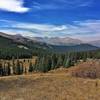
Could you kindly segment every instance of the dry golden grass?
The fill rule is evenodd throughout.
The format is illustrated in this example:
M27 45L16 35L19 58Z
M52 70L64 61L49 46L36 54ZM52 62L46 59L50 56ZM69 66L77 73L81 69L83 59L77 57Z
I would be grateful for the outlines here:
M86 78L100 78L100 60L95 60L97 59L93 60L88 60L88 61L83 63L83 62L69 69L69 72L71 72L73 76L81 77Z
M100 100L100 79L79 78L73 77L71 75L72 70L75 71L77 70L75 69L81 69L80 66L80 65L82 66L88 63L88 67L90 64L90 62L86 62L81 64L80 64L75 67L67 69L62 68L52 71L49 72L44 74L42 73L36 73L24 75L19 76L15 76L1 77L0 80L0 100Z
M4 77L0 78L0 100L100 100L99 98L100 96L100 80L98 79L93 80L91 79L87 79L77 78L69 76L64 72L64 73L47 73L45 74L41 73L37 74L27 75Z

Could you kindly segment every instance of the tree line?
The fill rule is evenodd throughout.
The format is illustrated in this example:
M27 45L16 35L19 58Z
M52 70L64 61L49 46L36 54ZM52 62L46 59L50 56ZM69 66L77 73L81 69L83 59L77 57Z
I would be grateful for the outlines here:
M75 65L77 63L81 61L85 61L84 62L88 59L100 59L100 50L96 50L96 51L78 52L74 52L60 53L39 53L34 64L30 61L29 64L29 66L25 67L23 65L25 61L19 61L19 58L17 58L16 64L15 61L15 57L12 57L12 65L10 62L6 62L5 64L5 61L3 65L1 61L0 64L0 76L18 75L29 73L34 72L44 72L44 73L49 71L52 70L62 67L64 68L68 68Z

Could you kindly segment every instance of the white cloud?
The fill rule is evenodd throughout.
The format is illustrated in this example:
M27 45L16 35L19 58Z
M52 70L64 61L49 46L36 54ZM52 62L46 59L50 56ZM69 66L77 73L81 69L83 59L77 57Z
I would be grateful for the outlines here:
M22 0L0 0L0 9L3 10L11 12L15 12L22 13L26 12L30 9L28 8L23 6L24 1Z
M11 34L11 33L15 34L18 33L16 34L21 34L25 36L43 36L56 37L54 36L63 37L71 37L76 38L87 41L92 40L100 39L100 20L94 20L78 21L74 21L73 24L59 25L43 24L26 23L24 23L11 21L1 20L0 22L1 22L5 23L0 27L0 31L5 32L5 31Z

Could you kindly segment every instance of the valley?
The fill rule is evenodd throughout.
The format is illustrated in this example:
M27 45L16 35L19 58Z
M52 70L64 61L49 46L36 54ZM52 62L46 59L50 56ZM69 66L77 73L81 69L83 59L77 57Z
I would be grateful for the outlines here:
M66 43L69 45L61 44L61 38L59 43L57 39L58 44L54 45L55 44L50 44L43 42L32 40L28 38L18 35L14 36L8 35L1 33L0 38L0 100L99 100L100 84L100 47L89 44L85 44L81 43L76 44L70 43L72 44ZM55 38L53 38L53 43L55 43ZM73 40L74 42L77 40Z
M0 100L100 100L100 0L0 0Z

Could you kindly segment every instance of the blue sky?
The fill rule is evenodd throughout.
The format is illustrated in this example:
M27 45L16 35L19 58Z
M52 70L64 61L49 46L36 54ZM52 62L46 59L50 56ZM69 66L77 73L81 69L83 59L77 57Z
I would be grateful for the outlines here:
M21 34L24 36L42 36L54 37L58 36L63 37L69 37L76 38L87 41L96 40L100 39L100 1L98 0L0 0L0 31L3 32L10 34Z

